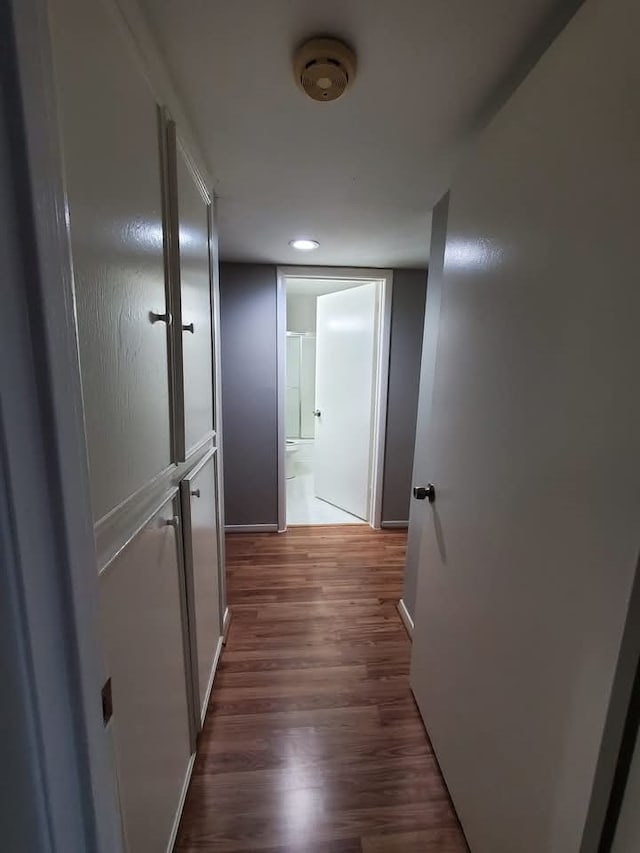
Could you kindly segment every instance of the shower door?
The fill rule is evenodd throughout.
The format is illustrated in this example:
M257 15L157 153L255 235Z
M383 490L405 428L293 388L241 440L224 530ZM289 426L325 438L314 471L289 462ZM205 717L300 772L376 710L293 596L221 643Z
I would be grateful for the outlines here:
M285 411L286 437L292 439L313 439L315 435L315 421L313 413L315 405L315 336L310 334L287 332L286 349L286 388Z

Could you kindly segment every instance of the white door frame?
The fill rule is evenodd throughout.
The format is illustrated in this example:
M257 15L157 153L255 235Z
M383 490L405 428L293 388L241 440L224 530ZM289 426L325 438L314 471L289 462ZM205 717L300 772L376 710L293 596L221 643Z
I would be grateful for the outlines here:
M66 197L60 143L47 2L43 0L12 0L2 19L7 40L12 40L14 52L7 60L13 75L7 88L16 104L20 100L22 109L10 117L21 137L22 151L13 179L24 205L15 220L26 242L31 266L14 268L5 280L7 300L16 310L7 312L8 331L0 336L4 362L12 365L13 381L3 388L3 409L0 448L7 470L0 517L3 571L11 578L7 594L16 594L12 615L16 630L12 670L20 674L28 701L24 727L31 735L13 732L27 770L37 782L30 802L15 802L17 816L29 809L40 814L32 822L42 841L42 850L86 850L115 853L121 850L121 831L108 730L104 728L101 695L103 664L98 627L98 581L83 414ZM28 300L29 311L20 310L19 297Z
M371 527L377 529L381 527L385 444L386 436L393 272L388 269L299 266L278 266L277 271L277 428L278 454L278 532L286 531L286 440L285 417L286 367L286 278L311 279L325 279L338 281L360 281L364 284L374 282L379 285L379 311L376 336L376 353L374 397L372 461L370 471L370 492L369 523Z

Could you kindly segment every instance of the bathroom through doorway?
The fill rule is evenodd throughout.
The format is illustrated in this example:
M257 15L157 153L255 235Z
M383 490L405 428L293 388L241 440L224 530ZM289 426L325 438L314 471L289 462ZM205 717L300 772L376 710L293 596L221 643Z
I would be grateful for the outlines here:
M392 275L390 270L279 268L278 273L278 338L279 530L295 525L364 524L380 527L382 470L388 374Z

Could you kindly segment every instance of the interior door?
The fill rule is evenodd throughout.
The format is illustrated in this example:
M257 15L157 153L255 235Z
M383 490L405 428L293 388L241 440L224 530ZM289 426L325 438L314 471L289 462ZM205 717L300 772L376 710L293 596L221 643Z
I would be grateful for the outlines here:
M191 646L194 663L195 686L194 691L197 698L197 717L198 729L204 720L222 633L222 618L220 600L220 567L217 516L216 451L215 447L187 478L181 482L181 491L188 603L191 623L195 626L191 639Z
M100 576L100 608L102 636L106 667L112 685L113 715L110 726L113 738L116 770L126 846L129 853L165 853L171 836L193 748L188 668L185 639L186 633L183 580L174 520L177 509L175 498L167 503Z
M58 0L51 4L57 86L59 94L74 273L74 291L94 520L102 519L171 463L168 339L163 247L161 174L157 103L111 7L79 0Z
M423 530L410 681L473 853L571 853L598 849L596 815L609 791L599 762L613 689L638 555L640 410L638 392L640 289L637 285L637 200L640 189L636 92L640 83L636 41L628 22L629 3L586 3L481 137L451 189L431 419L425 454L436 491L435 502L422 504ZM592 62L603 43L617 45L606 64Z
M317 301L316 357L316 407L317 415L314 463L315 492L318 497L364 520L368 520L373 408L374 399L377 287L376 283L368 283L361 286L320 296Z

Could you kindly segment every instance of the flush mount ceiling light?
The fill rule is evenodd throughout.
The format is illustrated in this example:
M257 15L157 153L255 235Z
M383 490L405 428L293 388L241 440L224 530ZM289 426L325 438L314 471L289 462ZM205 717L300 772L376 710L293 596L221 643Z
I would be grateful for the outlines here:
M305 94L317 101L331 101L340 98L354 79L356 68L356 57L353 51L343 42L333 38L313 38L299 47L294 56L294 74L296 81Z
M311 251L317 249L319 246L319 242L315 240L307 238L299 238L289 241L289 245L293 248L300 251Z

